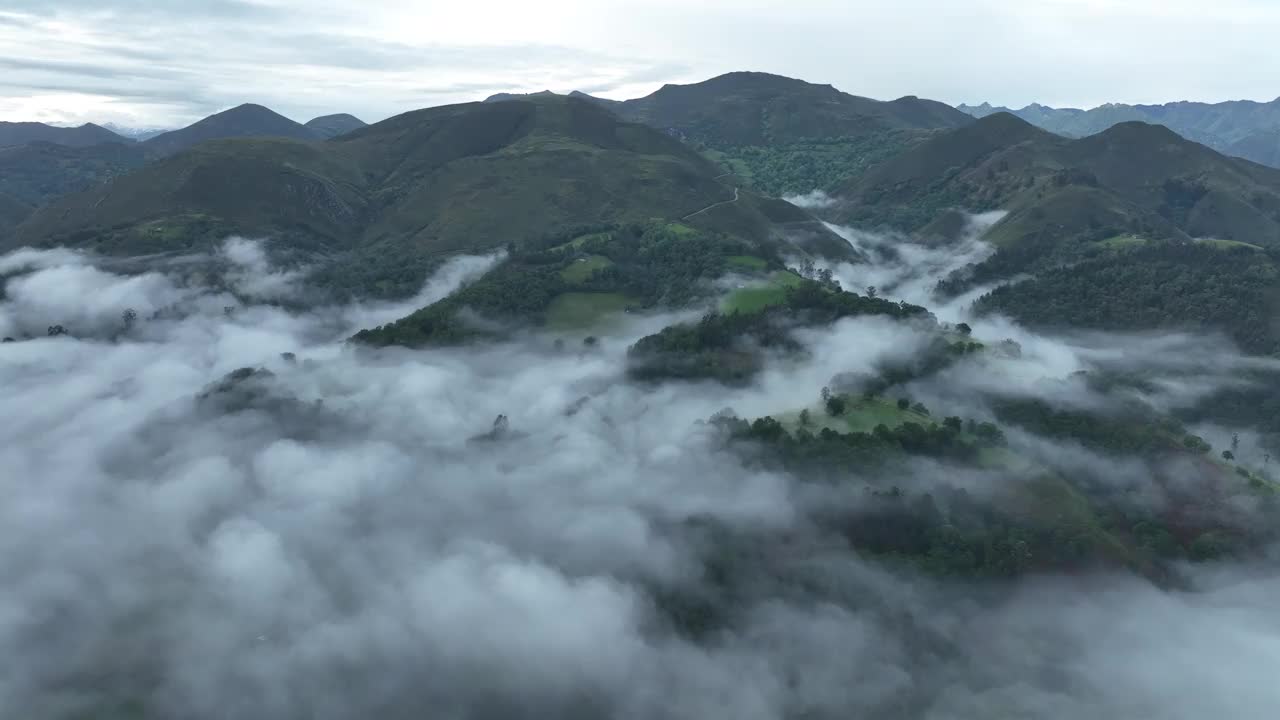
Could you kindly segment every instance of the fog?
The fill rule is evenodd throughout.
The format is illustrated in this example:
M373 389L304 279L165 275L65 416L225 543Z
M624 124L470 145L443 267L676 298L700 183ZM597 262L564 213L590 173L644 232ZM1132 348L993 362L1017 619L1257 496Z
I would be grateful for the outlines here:
M1000 585L931 579L858 554L814 518L832 506L861 503L866 482L820 488L748 460L703 421L728 406L743 417L784 413L812 403L836 374L866 372L912 356L930 341L933 331L866 317L803 333L805 357L775 360L751 388L733 390L710 384L636 386L625 380L625 349L672 317L636 317L602 337L598 346L558 348L537 332L469 349L368 351L343 342L355 330L395 319L476 279L501 257L457 257L407 302L294 310L268 303L306 292L306 269L275 269L257 243L233 238L222 249L225 277L206 285L162 271L120 275L90 256L64 251L21 251L1 258L0 333L20 341L0 345L0 548L1 707L15 717L382 718L736 718L1271 717L1280 703L1280 618L1270 607L1280 588L1271 559L1183 568L1177 591L1123 573L1035 578ZM1257 362L1192 336L1045 338L996 318L973 324L983 341L1017 340L1021 354L968 359L904 390L940 411L983 417L992 393L1065 398L1097 408L1117 401L1086 388L1077 371L1116 366L1147 370L1158 388L1140 401L1172 407L1232 381L1234 367ZM980 218L957 247L898 247L900 261L837 269L847 288L877 284L887 296L925 303L931 282L983 253ZM955 486L995 494L1000 479L921 462L900 484ZM1082 449L1014 435L1011 442L1054 467L1084 468L1102 461ZM672 606L706 601L725 617L700 631L674 620ZM1128 485L1151 484L1150 468L1111 464ZM958 303L938 313L948 323L968 317Z

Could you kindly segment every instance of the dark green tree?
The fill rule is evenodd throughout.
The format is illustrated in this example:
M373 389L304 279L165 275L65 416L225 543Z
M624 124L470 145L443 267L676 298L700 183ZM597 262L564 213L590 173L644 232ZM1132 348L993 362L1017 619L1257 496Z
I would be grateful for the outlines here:
M826 409L829 415L836 417L841 416L847 411L847 404L844 398L839 396L830 396L826 402Z

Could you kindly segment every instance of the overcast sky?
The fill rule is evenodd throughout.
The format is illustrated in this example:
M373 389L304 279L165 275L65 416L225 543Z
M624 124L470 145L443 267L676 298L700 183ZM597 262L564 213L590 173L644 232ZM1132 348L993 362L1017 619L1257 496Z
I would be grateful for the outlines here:
M180 125L243 102L260 102L302 122L321 113L352 112L371 122L408 109L483 98L492 92L577 89L619 99L647 94L666 82L689 83L732 70L762 70L834 85L845 92L888 100L910 94L951 102L1092 106L1106 102L1162 102L1174 100L1276 99L1280 91L1280 0L671 0L448 0L0 0L0 120L91 121L150 126Z

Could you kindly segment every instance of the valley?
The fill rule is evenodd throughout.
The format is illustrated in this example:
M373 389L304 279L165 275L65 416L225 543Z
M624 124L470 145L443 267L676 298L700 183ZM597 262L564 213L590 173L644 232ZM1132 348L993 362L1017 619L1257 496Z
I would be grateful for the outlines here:
M884 102L773 74L737 72L620 102L580 93L510 94L407 112L370 124L343 113L299 124L260 105L242 105L148 140L81 144L41 136L0 149L0 411L3 466L0 543L19 612L0 615L0 648L43 648L0 684L0 695L40 718L385 717L654 717L835 718L1192 717L1165 710L1192 692L1228 708L1231 683L1195 687L1196 665L1170 670L1178 688L1113 681L1162 652L1240 653L1263 669L1274 655L1273 567L1280 509L1280 171L1227 155L1157 125L1125 121L1084 137L1057 136L1009 113L969 113L915 96ZM1193 631L1211 618L1231 632Z

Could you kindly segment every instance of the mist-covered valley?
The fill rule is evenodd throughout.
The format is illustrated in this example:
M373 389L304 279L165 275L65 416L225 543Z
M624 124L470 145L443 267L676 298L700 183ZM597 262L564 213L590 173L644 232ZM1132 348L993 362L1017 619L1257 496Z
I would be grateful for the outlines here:
M230 237L210 252L133 262L68 249L18 250L1 258L0 351L0 548L0 647L13 662L0 675L0 705L26 717L161 718L533 717L706 718L1270 717L1280 698L1270 671L1280 663L1280 622L1275 613L1276 437L1214 403L1222 395L1261 395L1280 361L1243 352L1223 333L1035 330L973 305L998 282L942 296L938 284L996 252L982 237L1004 216L986 213L945 244L830 225L851 247L848 257L816 261L782 247L784 271L747 257L716 281L652 281L655 301L578 328L487 317L485 281L566 283L581 260L620 275L637 298L651 279L603 241L452 258L408 300L320 301L307 265L277 265L266 242ZM404 326L423 307L445 307L481 336L414 347L352 341L362 329L393 327L377 338L456 338L434 315ZM704 375L704 358L728 359L742 372ZM731 318L769 292L749 326ZM666 228L644 248L680 241Z

